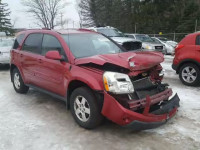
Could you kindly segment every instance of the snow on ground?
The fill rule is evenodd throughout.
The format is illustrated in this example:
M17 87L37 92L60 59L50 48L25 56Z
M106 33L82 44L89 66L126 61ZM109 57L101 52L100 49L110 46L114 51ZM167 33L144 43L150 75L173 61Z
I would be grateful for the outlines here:
M171 56L165 56L165 62L161 64L165 70L165 75L164 82L169 83L171 88L173 89L174 93L178 93L179 96L181 101L180 102L180 106L179 111L173 122L170 126L166 126L162 128L152 130L156 132L161 135L178 133L179 134L179 138L189 138L194 141L198 143L200 143L200 87L189 87L182 84L178 76L172 68L171 65L172 65L173 57Z
M0 68L0 150L27 150L25 149L34 150L42 150L47 149L51 150L58 149L66 150L70 149L77 150L87 149L96 150L109 149L116 150L120 149L127 150L133 149L138 150L172 150L176 149L187 150L189 149L194 150L200 149L200 87L188 87L183 85L180 81L177 74L171 68L173 57L171 56L166 56L165 61L162 65L166 71L164 81L170 84L174 92L178 94L181 100L179 111L176 116L164 125L158 128L146 131L142 131L136 133L118 126L108 121L106 122L100 127L94 130L86 130L78 126L74 121L69 110L67 111L64 103L56 100L50 96L41 93L32 89L25 95L16 94L10 81L9 70L2 69Z

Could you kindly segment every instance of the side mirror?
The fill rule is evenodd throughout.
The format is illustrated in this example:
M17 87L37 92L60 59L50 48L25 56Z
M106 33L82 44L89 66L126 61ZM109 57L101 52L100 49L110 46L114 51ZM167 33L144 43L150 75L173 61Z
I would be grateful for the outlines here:
M60 55L58 51L53 51L55 50L51 51L48 51L45 56L47 59L58 60L63 60L62 56Z

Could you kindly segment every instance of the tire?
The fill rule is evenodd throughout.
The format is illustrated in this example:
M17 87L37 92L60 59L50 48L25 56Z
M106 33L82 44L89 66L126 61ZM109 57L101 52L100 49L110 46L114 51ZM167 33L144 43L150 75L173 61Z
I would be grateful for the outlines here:
M10 64L6 64L4 65L6 69L10 69Z
M164 50L163 53L165 55L167 55L167 50Z
M23 80L19 71L16 67L12 72L12 76L13 86L15 90L17 93L24 94L28 92L29 88L29 87L24 84Z
M72 92L72 94L70 98L70 109L73 116L76 122L82 127L86 129L93 129L100 125L103 121L104 117L101 114L101 106L98 105L97 99L93 93L89 88L85 87L81 87L76 89Z
M200 84L200 69L197 65L190 63L186 63L188 64L184 64L180 69L179 73L179 77L183 84L187 85L188 86L199 86Z

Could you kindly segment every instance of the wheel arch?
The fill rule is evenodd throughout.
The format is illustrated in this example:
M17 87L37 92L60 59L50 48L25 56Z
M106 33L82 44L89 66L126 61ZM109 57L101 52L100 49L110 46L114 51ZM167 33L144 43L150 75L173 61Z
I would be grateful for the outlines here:
M179 72L182 66L188 63L191 63L197 65L199 67L200 67L200 63L195 60L191 59L187 59L185 60L184 60L179 64L176 72L179 74Z
M102 99L103 95L103 91L97 91L95 90L86 83L80 80L72 80L69 84L67 90L68 88L67 93L67 107L69 110L70 106L70 97L73 91L78 88L81 87L86 87L90 89L92 91L99 101L99 103L103 105L103 97ZM101 98L101 102L100 100Z

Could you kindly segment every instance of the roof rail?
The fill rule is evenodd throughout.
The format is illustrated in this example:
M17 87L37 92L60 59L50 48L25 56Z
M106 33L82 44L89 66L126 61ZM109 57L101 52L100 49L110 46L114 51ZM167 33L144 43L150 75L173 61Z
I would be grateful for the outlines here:
M50 30L52 29L46 28L42 28L42 30Z

